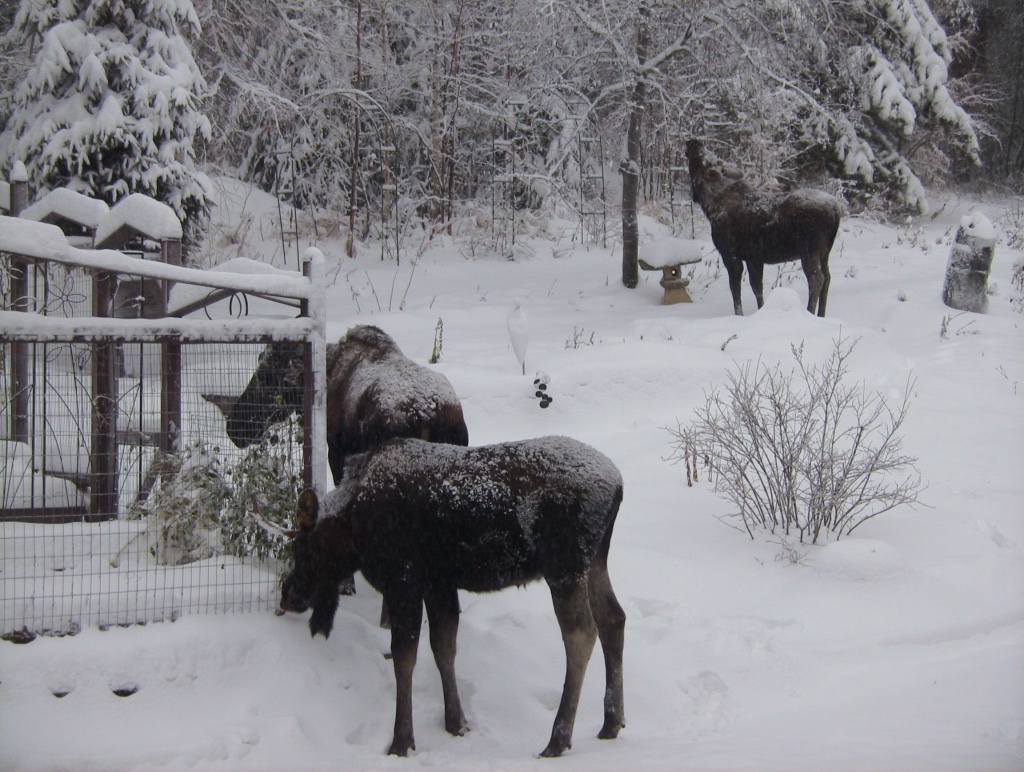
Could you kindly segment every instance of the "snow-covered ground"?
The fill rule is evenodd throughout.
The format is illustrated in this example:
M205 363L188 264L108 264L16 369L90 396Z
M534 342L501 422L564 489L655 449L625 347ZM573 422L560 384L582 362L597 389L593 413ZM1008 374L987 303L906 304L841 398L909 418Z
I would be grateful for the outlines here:
M636 291L620 286L620 250L576 245L571 223L551 224L525 239L515 262L487 253L487 232L429 243L418 259L404 252L399 268L373 247L349 260L336 240L318 243L328 258L328 338L334 340L355 323L377 323L420 363L431 358L439 319L444 325L438 369L450 379L463 402L472 445L560 433L588 442L615 460L625 478L625 496L612 545L609 570L627 614L625 678L627 726L614 742L595 739L602 720L603 666L595 651L580 705L572 750L560 760L540 760L561 691L565 656L544 584L483 596L463 594L457 673L471 732L459 739L445 734L439 677L424 639L413 694L417 749L408 760L386 757L395 708L388 633L378 628L379 596L359 579L357 597L342 599L330 640L309 638L306 615L239 614L184 617L172 622L0 645L0 769L65 768L400 769L419 766L459 769L1022 769L1024 757L1024 318L1011 307L1011 266L1023 254L1005 245L1011 222L1000 206L949 197L937 218L898 226L848 217L832 255L832 285L825 320L806 314L804 276L791 265L760 312L744 286L745 317L736 317L716 254L695 269L691 305L661 306L660 272L644 273ZM912 376L912 403L902 436L927 485L919 506L885 513L841 540L810 547L759 534L754 540L720 520L731 511L704 478L689 488L683 466L669 464L671 427L688 422L708 391L746 360L792 365L791 345L803 343L807 362L824 362L839 337L859 340L850 359L851 378L897 402ZM960 314L940 302L950 239L961 216L987 213L1001 235L992 271L988 314ZM262 196L236 194L232 217L221 221L222 257L260 257L276 248ZM506 324L518 297L530 331L523 376ZM539 369L550 375L551 405L542 410L532 382ZM641 224L648 242L670 233L649 216Z

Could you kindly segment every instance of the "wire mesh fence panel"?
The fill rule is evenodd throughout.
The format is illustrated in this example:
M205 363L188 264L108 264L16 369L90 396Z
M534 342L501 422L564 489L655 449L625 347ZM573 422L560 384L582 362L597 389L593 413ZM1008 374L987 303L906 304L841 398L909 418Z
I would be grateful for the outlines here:
M180 353L169 375L163 342L124 335L116 339L28 341L27 433L0 441L4 464L0 479L0 543L2 547L0 632L72 633L87 625L121 625L173 619L184 613L265 610L273 607L285 541L258 521L286 525L303 482L303 409L268 427L262 440L239 449L226 433L227 413L261 362L266 335L247 341L179 342ZM94 392L97 351L105 345L112 353L114 376L113 442L104 447L109 459L98 456L95 439L98 423ZM0 427L12 425L11 352L19 341L0 335L4 366L0 374ZM178 426L164 426L164 390L170 374L180 384ZM94 506L102 468L111 479L107 509Z
M298 274L240 259L233 268L211 272L182 267L180 237L162 226L150 233L151 205L123 210L97 250L91 227L60 211L61 226L5 216L0 243L0 632L69 634L86 625L122 625L164 620L195 611L222 612L272 608L285 545L279 526L291 518L300 487L326 485L323 397L323 254L310 247ZM244 405L244 432L228 432L238 405ZM267 350L292 352L279 363ZM256 372L261 389L246 389ZM256 394L253 400L235 403L241 393Z

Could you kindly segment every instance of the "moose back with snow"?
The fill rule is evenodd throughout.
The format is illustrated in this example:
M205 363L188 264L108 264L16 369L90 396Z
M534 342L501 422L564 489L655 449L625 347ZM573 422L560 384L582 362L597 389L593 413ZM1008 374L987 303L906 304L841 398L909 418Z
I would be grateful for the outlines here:
M686 144L693 198L700 205L711 224L712 241L719 252L727 271L736 315L742 315L741 284L744 262L759 309L763 304L763 265L799 260L808 282L808 311L824 317L830 281L828 261L842 215L842 205L834 196L814 189L799 189L785 194L773 195L756 191L745 181L740 173L705 151L700 140L692 139Z
M405 439L392 441L368 453L350 457L342 484L325 498L321 517L316 494L308 490L299 497L299 528L293 544L294 568L282 585L282 609L301 613L311 605L310 633L329 636L338 604L337 579L356 569L383 595L392 621L391 643L397 690L394 734L389 753L404 756L414 747L411 684L425 604L433 654L442 682L446 731L462 736L467 728L456 684L454 662L460 609L457 591L490 592L544 578L549 586L566 653L566 679L549 742L541 756L558 756L570 747L578 700L595 639L600 638L606 668L603 739L615 738L624 724L622 664L625 615L613 592L606 565L612 532L622 496L622 477L612 461L591 447L562 436L468 448Z
M327 346L326 367L326 421L328 458L335 484L342 478L346 456L367 450L383 441L397 437L413 437L441 443L468 445L468 433L459 399L446 376L407 359L392 338L375 326L362 325L351 328L339 342ZM301 410L303 392L302 343L274 342L266 347L246 388L226 412L228 437L241 449L263 437L270 426Z

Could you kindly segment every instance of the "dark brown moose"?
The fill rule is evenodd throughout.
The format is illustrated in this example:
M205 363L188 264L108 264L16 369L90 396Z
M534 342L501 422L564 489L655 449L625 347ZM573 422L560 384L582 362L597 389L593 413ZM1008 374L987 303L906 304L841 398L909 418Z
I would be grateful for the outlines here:
M468 445L468 433L460 401L446 376L407 359L392 338L376 326L362 325L351 328L337 344L328 344L326 359L326 422L328 458L335 484L341 480L347 455L370 449L382 441L398 437L411 437L435 442ZM228 437L241 449L264 437L269 427L301 409L303 392L302 343L276 341L265 348L245 390L226 412Z
M299 613L311 606L310 633L329 636L338 604L338 578L357 569L382 594L392 620L391 645L397 689L394 736L388 753L405 757L414 746L411 686L425 604L431 647L442 681L446 731L461 736L468 729L457 689L454 664L460 608L457 591L490 592L544 578L549 586L566 653L566 678L550 739L541 756L559 756L569 748L583 679L597 637L601 640L606 672L604 723L598 738L615 738L624 724L622 665L625 615L612 590L607 563L613 527L622 497L622 477L614 464L597 450L567 437L546 438L471 448L426 443L418 440L394 440L369 453L350 457L342 484L325 498L321 516L314 491L300 495L293 570L282 585L282 608Z
M433 442L468 445L468 432L460 401L447 377L405 357L393 339L376 326L362 325L353 327L335 344L328 344L326 355L326 423L328 459L335 485L342 479L347 455L368 450L382 442L397 437L417 438ZM265 348L246 388L226 413L228 435L237 447L244 448L263 437L271 426L302 409L303 390L302 343L276 341ZM340 591L347 596L356 593L352 575L341 578ZM386 608L382 608L381 626L389 626Z
M843 212L842 204L833 196L822 191L804 188L777 195L760 192L752 188L739 171L706 152L700 140L692 139L686 144L693 199L698 202L711 224L712 241L720 254L728 274L735 314L742 315L741 284L744 262L759 309L763 306L763 273L765 265L799 260L808 282L808 311L824 317L830 281L828 261Z

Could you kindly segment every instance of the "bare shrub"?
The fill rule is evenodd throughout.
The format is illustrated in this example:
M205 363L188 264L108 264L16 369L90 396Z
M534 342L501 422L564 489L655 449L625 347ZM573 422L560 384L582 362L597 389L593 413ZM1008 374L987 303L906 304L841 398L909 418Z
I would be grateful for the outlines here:
M798 536L801 543L814 543L831 532L837 538L848 534L864 522L903 504L914 504L922 487L915 459L902 453L898 432L907 414L913 382L909 379L902 401L893 408L881 394L868 392L862 384L847 386L848 360L857 342L836 339L831 357L823 364L811 366L804 361L803 345L791 347L797 366L789 372L757 362L741 365L729 375L724 389L707 392L705 405L696 409L697 421L667 429L673 435L671 461L686 463L688 480L695 480L697 462L703 462L716 489L737 508L727 517L738 518L752 538L755 530Z
M1013 267L1011 279L1014 291L1011 301L1011 306L1019 313L1024 314L1024 257L1016 261Z

